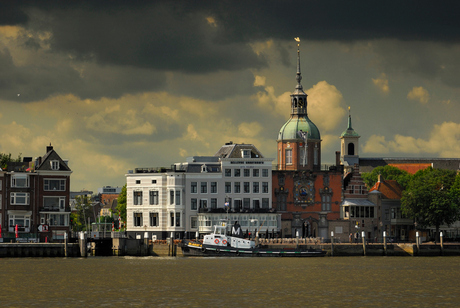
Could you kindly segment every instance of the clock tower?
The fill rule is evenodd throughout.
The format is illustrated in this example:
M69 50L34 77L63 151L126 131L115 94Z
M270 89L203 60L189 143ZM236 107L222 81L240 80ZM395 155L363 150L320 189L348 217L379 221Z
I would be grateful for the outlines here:
M298 42L297 59L297 69L296 78L297 84L294 91L291 95L291 114L289 119L282 127L279 132L277 141L278 145L278 149L277 156L278 156L277 165L277 170L289 170L293 171L302 170L320 170L321 162L321 143L320 132L314 123L308 118L307 107L307 95L303 90L301 83L302 78L300 68L300 45Z

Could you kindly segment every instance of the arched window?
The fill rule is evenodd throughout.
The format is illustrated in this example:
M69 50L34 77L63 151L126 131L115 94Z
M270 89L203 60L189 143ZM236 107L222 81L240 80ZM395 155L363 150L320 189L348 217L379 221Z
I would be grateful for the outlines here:
M297 100L295 97L293 100L294 106L294 108L297 108Z
M355 155L355 152L354 143L349 143L348 146L348 155Z

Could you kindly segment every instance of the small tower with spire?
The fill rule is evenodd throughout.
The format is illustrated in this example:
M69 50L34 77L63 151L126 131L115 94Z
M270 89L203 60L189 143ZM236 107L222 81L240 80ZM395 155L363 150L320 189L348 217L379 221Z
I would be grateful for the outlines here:
M359 139L360 137L358 133L354 131L352 127L351 114L351 109L352 108L348 107L349 114L348 119L348 126L346 130L342 133L340 137L341 141L341 159L342 163L345 167L345 168L354 166L355 164L359 164Z
M303 90L301 83L302 78L300 66L300 40L298 37L294 39L297 41L297 66L296 79L297 83L294 92L290 95L291 99L291 113L290 118L280 129L277 141L278 143L278 153L277 170L320 170L321 162L321 143L320 132L314 123L308 118L307 107L307 95Z

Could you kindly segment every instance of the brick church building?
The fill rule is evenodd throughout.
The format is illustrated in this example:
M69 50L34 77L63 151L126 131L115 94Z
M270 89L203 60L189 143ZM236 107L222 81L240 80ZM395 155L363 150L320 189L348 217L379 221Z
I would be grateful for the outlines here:
M327 168L321 166L321 139L320 132L316 125L309 119L307 110L308 106L307 95L303 90L301 83L300 60L300 50L298 44L297 59L297 71L296 78L297 84L294 91L291 95L290 118L280 129L277 140L277 165L272 174L273 196L273 206L281 216L281 237L316 237L329 238L331 229L340 232L340 226L334 227L334 221L340 221L340 211L342 199L342 184L343 168L340 164L340 153L336 152L336 164Z

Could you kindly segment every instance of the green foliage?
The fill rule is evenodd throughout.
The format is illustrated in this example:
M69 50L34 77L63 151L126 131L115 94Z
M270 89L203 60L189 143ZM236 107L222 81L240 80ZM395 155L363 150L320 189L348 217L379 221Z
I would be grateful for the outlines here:
M85 196L78 196L75 198L76 202L76 207L77 211L71 214L71 223L73 231L90 231L90 226L87 230L87 225L88 217L91 217L92 213L92 208L89 197Z
M436 226L436 234L439 230L439 226L445 224L450 225L460 218L460 176L454 171L442 169L435 169L429 168L427 169L418 171L412 178L403 194L401 201L401 208L403 213L409 217L414 218L418 225L422 227L431 226Z
M99 217L97 222L102 223L110 223L114 222L114 220L112 216L101 216Z
M366 172L362 173L361 176L363 180L369 189L373 187L378 180L378 175L381 175L382 180L395 180L404 190L408 184L412 177L412 175L405 171L395 167L388 165L384 166L377 167L370 172L366 173Z
M122 189L117 200L117 210L118 214L121 218L123 222L126 222L127 213L126 212L127 193L126 188L127 188L126 183L122 188Z
M6 169L9 162L21 162L22 158L20 153L16 159L12 158L11 157L11 153L8 154L0 153L0 166L2 169Z

